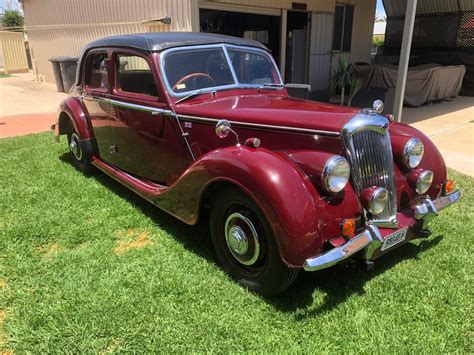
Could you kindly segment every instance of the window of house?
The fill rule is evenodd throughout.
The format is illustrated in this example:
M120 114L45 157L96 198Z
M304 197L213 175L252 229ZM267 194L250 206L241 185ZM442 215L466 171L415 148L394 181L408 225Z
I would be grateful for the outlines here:
M116 56L116 89L119 91L146 95L156 97L158 96L158 94L154 79L153 73L147 61L141 56L120 54Z
M85 82L86 86L90 88L101 89L108 89L108 78L107 57L107 53L93 53L89 55L88 62L88 68L87 74L85 78Z
M333 40L332 49L338 51L351 51L352 33L353 22L354 14L354 5L336 5L335 13L334 26L334 33Z

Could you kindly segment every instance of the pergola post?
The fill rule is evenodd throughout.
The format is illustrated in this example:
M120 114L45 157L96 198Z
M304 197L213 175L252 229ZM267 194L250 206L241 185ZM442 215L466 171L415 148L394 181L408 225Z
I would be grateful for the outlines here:
M401 122L405 90L408 67L409 63L412 39L417 5L417 0L408 0L407 2L404 26L403 36L399 63L397 77L396 88L394 102L394 110L393 114L398 122Z

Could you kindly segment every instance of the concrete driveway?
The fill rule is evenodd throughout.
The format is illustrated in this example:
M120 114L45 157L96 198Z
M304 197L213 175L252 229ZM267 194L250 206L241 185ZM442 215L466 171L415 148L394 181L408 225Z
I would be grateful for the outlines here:
M418 108L404 107L402 121L412 125L426 134L431 138L440 150L444 157L448 166L463 173L474 176L474 97L458 97L451 101ZM33 133L49 130L51 125L55 122L56 111L59 103L67 95L63 93L58 93L54 84L35 82L32 73L16 74L10 77L0 78L0 138Z
M9 137L40 132L49 130L52 124L55 123L57 109L61 100L67 96L66 94L57 92L55 84L34 81L34 76L30 73L14 74L8 77L0 77L0 138Z
M403 111L402 122L410 124L424 133L429 136L441 152L448 166L454 169L474 177L474 97L457 97L451 101L415 108L404 107Z

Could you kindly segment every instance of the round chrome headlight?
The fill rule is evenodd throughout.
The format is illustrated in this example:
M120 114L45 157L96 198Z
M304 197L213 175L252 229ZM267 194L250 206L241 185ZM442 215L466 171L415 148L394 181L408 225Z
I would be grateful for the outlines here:
M336 155L327 160L323 170L322 176L323 186L327 191L335 193L342 191L346 186L350 176L350 168L349 164L346 159L341 156Z
M420 163L422 159L424 151L424 146L422 142L417 138L411 138L406 144L403 150L403 162L406 167L412 169L416 168Z
M433 174L430 170L425 170L420 174L416 184L416 192L419 194L423 194L427 192L431 186L433 181Z

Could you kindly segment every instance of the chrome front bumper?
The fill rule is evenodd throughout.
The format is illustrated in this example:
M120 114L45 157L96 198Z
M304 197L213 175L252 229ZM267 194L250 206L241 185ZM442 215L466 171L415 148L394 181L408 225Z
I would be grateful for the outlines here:
M325 253L305 260L303 267L306 271L315 271L327 268L336 264L346 259L360 251L364 253L364 258L370 259L374 252L382 246L383 238L377 226L369 224L364 231L341 246L334 248ZM412 208L414 212L414 218L421 223L421 228L425 229L427 225L441 210L450 206L456 202L461 196L461 191L458 190L448 195L441 197L434 201L428 198L424 197L416 201Z

